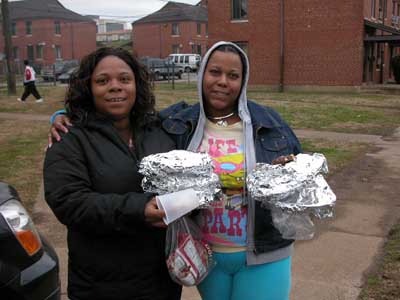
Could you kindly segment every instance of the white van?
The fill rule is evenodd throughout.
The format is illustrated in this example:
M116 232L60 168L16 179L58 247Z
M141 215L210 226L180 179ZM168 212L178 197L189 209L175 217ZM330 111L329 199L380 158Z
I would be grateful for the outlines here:
M185 72L196 72L200 65L201 57L199 54L170 54L169 57L170 60L175 63L175 65L179 66L184 68Z

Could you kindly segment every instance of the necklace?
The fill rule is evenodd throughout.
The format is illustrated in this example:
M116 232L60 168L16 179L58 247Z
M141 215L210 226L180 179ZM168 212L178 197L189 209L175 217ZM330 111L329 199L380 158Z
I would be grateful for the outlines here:
M133 149L134 147L132 137L130 137L128 141L128 147L129 149Z
M234 115L236 113L234 112L233 112L229 114L224 116L218 117L207 117L210 119L218 121L215 124L218 126L223 127L227 127L228 125L228 121L227 123L226 119Z

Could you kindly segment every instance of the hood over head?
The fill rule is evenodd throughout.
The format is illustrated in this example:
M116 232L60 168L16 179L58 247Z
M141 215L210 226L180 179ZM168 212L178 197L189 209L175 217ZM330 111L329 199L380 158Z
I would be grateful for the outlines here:
M206 53L203 58L198 74L198 79L197 86L200 105L200 113L198 122L194 134L188 147L188 150L195 151L199 148L203 137L204 129L206 122L206 115L204 110L203 87L203 80L205 69L212 54L221 46L230 46L236 49L239 53L243 66L243 78L241 90L238 100L238 114L243 123L243 127L245 154L246 169L248 173L250 171L254 168L256 162L253 138L253 133L250 115L247 104L247 87L249 76L249 64L247 56L243 50L238 46L231 42L220 41L214 44Z

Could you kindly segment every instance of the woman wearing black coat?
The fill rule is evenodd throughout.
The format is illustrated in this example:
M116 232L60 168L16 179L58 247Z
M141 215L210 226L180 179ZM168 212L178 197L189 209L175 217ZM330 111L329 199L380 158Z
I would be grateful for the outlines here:
M68 89L65 102L68 115L73 125L59 143L55 143L47 150L44 169L45 198L56 216L68 229L69 266L68 271L68 295L71 300L96 299L131 300L147 299L158 300L174 300L180 298L181 287L171 280L166 269L164 252L165 230L162 220L164 213L157 208L153 194L143 192L140 184L142 177L138 172L137 165L141 158L150 154L172 150L176 146L160 128L159 122L154 114L154 99L149 83L147 72L130 53L122 49L102 48L90 54L82 60L79 69L72 79Z

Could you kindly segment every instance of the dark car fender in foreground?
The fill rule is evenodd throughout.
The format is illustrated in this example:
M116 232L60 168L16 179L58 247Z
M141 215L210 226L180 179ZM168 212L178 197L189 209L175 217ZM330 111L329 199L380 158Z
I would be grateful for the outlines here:
M0 299L9 300L37 300L41 299L52 300L60 300L60 292L59 265L57 254L45 238L37 232L31 218L24 208L16 191L13 187L3 182L0 182Z

